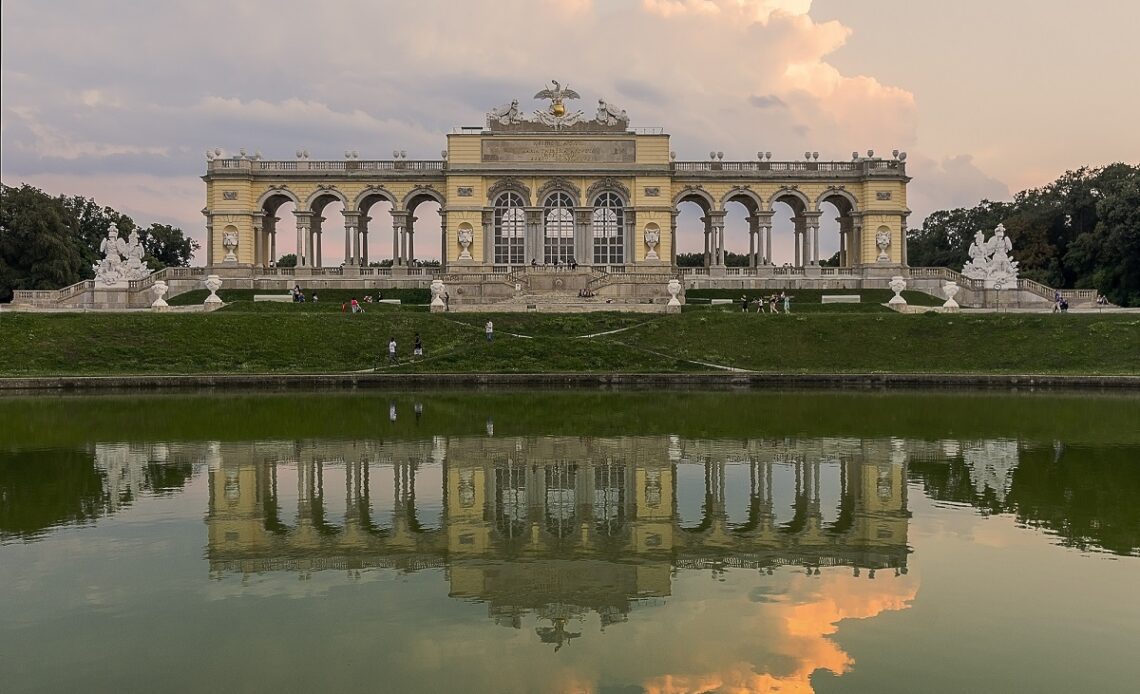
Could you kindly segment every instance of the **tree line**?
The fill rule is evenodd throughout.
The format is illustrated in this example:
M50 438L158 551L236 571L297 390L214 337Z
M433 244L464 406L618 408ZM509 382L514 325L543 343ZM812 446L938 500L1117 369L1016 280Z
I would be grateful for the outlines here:
M185 236L180 228L154 222L145 228L137 225L130 217L82 196L52 196L28 184L17 187L0 184L0 302L10 302L15 290L57 289L94 277L93 265L102 259L98 249L112 223L118 228L121 238L137 230L145 254L143 258L152 271L172 266L188 266L199 243Z
M1001 223L1014 244L1013 258L1019 262L1020 276L1057 288L1095 288L1118 306L1140 306L1140 166L1120 163L1098 168L1084 168L1068 172L1050 184L1018 193L1010 203L984 200L975 207L940 211L931 214L919 229L908 231L908 261L911 266L962 268L968 260L968 248L978 230L989 234Z

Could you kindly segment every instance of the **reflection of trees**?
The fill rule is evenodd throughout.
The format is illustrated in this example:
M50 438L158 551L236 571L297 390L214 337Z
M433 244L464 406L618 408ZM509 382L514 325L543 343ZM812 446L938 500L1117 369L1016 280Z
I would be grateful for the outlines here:
M53 526L90 522L130 504L142 493L165 495L181 490L194 474L190 463L161 463L148 460L145 452L130 460L118 461L113 470L99 464L98 452L80 449L63 449L8 452L0 451L0 538L10 536L34 539Z
M978 484L976 474L963 457L952 457L944 461L912 461L909 468L911 478L921 482L927 495L936 500L971 504L985 513L1014 513L1021 523L1044 529L1060 537L1064 545L1079 548L1099 547L1120 554L1133 554L1140 550L1140 465L1136 465L1137 451L1128 447L1068 448L1059 443L1051 448L1024 448L1020 450L1018 463L1009 476L1009 490L996 489L990 484Z
M81 450L47 450L49 451L0 452L0 537L13 536L33 539L51 526L92 521L110 511L112 507L105 474L94 466L90 452Z

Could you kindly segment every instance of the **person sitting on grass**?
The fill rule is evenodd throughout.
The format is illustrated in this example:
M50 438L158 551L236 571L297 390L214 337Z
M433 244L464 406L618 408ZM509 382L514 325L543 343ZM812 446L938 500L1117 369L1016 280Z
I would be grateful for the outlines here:
M317 290L314 290L311 295L311 301L314 302L318 302L318 295L316 291Z

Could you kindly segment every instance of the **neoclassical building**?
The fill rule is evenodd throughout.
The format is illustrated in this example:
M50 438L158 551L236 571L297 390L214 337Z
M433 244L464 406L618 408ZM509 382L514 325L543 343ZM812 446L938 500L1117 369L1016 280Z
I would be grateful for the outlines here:
M829 275L886 277L906 265L907 182L905 154L889 159L857 156L847 162L822 162L813 154L801 161L777 162L766 152L753 161L723 161L723 154L712 152L708 161L676 161L668 135L659 129L631 128L626 113L601 100L595 114L572 109L577 93L556 83L534 96L550 103L527 117L515 101L488 113L485 126L459 128L448 136L441 160L408 160L397 151L393 160L362 160L349 151L342 161L316 161L300 150L296 159L284 161L210 153L206 176L207 263L210 268L245 268L268 278L278 273L273 264L284 246L298 249L298 266L289 276L414 277L425 274L413 261L428 247L454 282L493 282L494 276L515 273L505 284L533 284L529 271L536 266L577 265L580 272L547 289L637 281L612 275L651 276L661 297L660 277L677 275L677 217L682 204L695 203L703 217L705 268L687 269L693 276L802 277ZM749 267L725 269L725 207L736 201L748 211ZM776 266L772 259L774 210L783 203L791 208L795 239L795 263ZM820 272L820 223L827 202L839 213L840 267ZM343 210L344 237L325 238L326 212L334 202ZM440 228L425 228L416 215L424 203L438 203ZM391 210L392 228L377 228L372 217L379 204ZM330 248L344 244L335 266L325 260ZM392 268L371 268L368 264L389 258ZM390 246L390 251L377 258L367 250ZM292 202L293 216L282 216L284 204ZM486 295L473 285L471 294Z

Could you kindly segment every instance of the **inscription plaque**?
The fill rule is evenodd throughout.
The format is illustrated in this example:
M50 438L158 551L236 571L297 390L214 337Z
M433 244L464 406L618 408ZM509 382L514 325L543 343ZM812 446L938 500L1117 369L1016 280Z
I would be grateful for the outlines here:
M576 139L534 139L500 140L485 139L482 143L482 162L585 164L636 163L636 146L633 140Z

